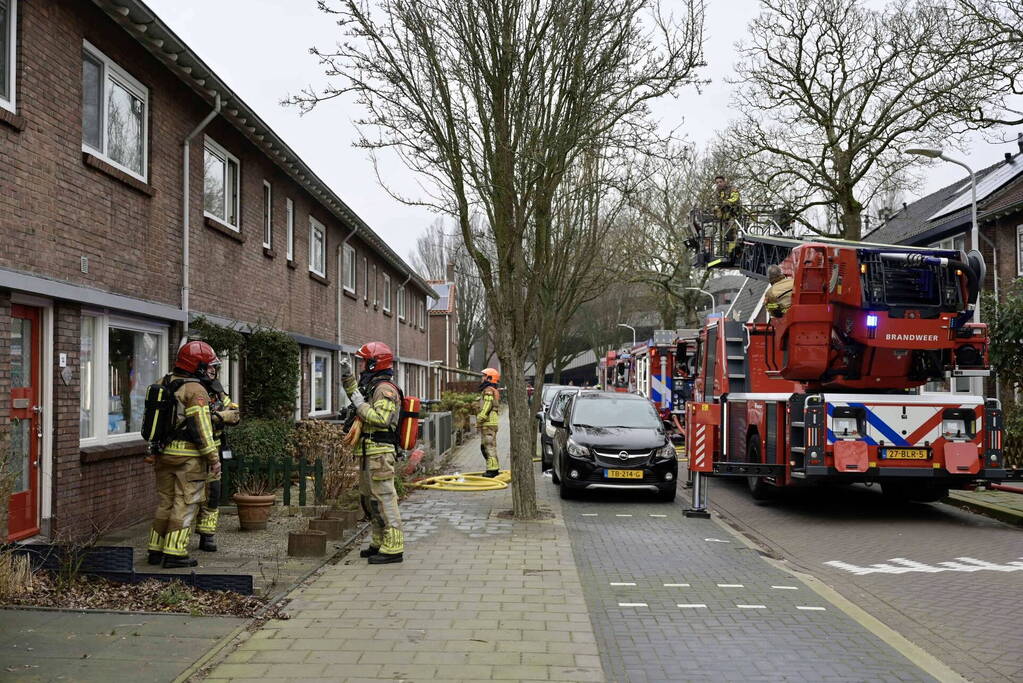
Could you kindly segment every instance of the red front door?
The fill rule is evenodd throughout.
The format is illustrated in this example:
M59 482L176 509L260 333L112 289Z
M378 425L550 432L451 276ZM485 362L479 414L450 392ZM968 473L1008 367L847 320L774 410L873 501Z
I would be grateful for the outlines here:
M9 500L8 540L18 540L37 534L39 530L39 461L42 431L40 399L40 358L41 342L39 309L14 304L12 308L12 321L10 351L11 365L11 426L8 469L13 475L13 492Z

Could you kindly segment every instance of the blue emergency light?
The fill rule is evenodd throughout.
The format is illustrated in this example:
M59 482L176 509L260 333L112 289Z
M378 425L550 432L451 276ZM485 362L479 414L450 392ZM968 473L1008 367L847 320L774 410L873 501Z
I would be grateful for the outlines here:
M866 324L868 328L876 328L878 324L878 316L873 314L868 314L866 320Z

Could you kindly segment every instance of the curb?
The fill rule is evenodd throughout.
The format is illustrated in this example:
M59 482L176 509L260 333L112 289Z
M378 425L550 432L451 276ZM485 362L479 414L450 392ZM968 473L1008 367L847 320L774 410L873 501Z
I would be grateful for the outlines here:
M1023 527L1023 511L984 501L975 500L967 494L953 491L941 502L966 510L991 517L1010 525Z

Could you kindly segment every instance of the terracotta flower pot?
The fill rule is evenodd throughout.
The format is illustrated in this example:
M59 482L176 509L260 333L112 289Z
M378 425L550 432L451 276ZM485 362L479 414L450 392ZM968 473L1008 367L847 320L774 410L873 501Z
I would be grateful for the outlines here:
M231 496L237 507L241 530L261 530L266 528L271 509L275 501L275 495L267 495L257 496L238 494Z

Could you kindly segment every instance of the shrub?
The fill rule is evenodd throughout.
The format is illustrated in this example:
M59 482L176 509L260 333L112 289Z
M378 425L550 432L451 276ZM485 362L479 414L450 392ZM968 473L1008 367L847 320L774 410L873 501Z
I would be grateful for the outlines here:
M1023 406L1019 403L1010 403L1005 406L1004 413L1004 420L1005 430L1003 444L1006 464L1010 466L1023 467Z
M227 438L235 457L241 460L264 462L282 457L293 457L295 448L294 444L293 427L289 421L280 419L250 418L241 421L238 425L229 428Z
M245 339L244 335L235 328L219 325L210 321L203 316L199 316L190 323L189 328L193 336L210 344L218 355L225 354L233 359L241 358Z
M294 411L297 385L300 377L300 347L292 337L281 331L263 328L252 330L245 341L244 353L246 364L243 379L243 406L248 416L273 419L290 418Z

